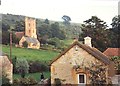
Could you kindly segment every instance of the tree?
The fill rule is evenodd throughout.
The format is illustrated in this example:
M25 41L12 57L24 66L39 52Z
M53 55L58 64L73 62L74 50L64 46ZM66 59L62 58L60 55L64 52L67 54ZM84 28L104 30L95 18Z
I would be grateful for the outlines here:
M10 33L7 31L2 31L2 44L5 44L6 45L10 43Z
M23 59L18 58L20 59L17 59L16 64L16 68L19 73L20 73L22 78L24 78L26 73L28 73L29 69L29 65L27 61L28 60L21 58Z
M49 20L47 19L45 19L44 23L49 24Z
M13 69L13 73L16 73L16 65L17 57L16 56L12 59Z
M24 26L25 28L25 25L24 21L16 21L15 27L16 28L12 30L15 31L19 31L17 32L24 31L25 30Z
M64 24L70 24L71 18L69 16L65 15L61 18L64 20Z
M111 22L112 28L110 29L111 35L110 34L111 39L112 47L120 47L119 43L120 45L120 15L117 15L119 16L115 16L112 20L112 24Z
M47 24L44 23L43 25L42 23L40 27L38 27L38 34L40 37L44 37L45 35L49 37L51 37L51 32L50 28L51 30L51 25Z
M60 23L56 22L52 24L51 25L51 32L52 38L56 37L62 40L66 38L65 37L64 32L60 30L59 24Z
M8 31L10 28L11 27L7 24L3 22L2 23L2 31Z
M117 34L119 34L120 32L120 15L117 15L119 16L115 16L112 20L112 24L111 22L112 28L112 30Z
M106 22L103 21L96 16L92 16L91 18L85 21L84 20L84 24L82 24L82 29L83 33L81 35L82 39L87 36L90 36L92 38L92 42L93 46L97 48L102 51L104 51L110 44L111 43L109 39L107 38L110 37L106 34L108 34L106 29L107 29L108 26L107 26Z

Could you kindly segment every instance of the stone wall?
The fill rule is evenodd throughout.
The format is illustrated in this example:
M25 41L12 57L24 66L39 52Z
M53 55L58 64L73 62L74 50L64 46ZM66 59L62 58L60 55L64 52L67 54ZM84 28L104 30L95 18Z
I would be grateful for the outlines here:
M13 79L13 66L7 56L0 56L0 61L1 59L0 63L1 61L2 65L0 65L1 68L2 66L2 71L1 72L5 74L6 76L7 74L7 78L10 79L10 83L12 83Z
M71 84L78 84L77 78L77 74L74 70L73 67L77 65L81 66L79 67L85 67L83 66L88 67L91 65L91 62L98 61L95 57L90 54L78 46L76 45L63 55L57 60L56 61L52 63L51 68L51 83L54 84L54 82L55 78L59 78L62 82L62 84L70 83ZM87 84L89 84L89 78L87 81Z
M112 84L114 84L120 86L120 75L114 75L116 76L112 77Z

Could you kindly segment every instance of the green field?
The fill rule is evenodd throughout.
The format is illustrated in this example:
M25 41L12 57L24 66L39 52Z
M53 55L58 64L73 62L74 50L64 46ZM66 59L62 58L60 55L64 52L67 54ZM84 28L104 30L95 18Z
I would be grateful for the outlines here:
M27 76L25 77L31 77L38 81L40 81L40 73L30 73L25 75ZM43 72L45 78L50 78L50 72ZM13 75L14 79L22 77L18 74L15 74Z
M13 59L16 55L17 58L24 58L29 61L37 61L46 62L47 64L54 58L58 56L59 52L50 50L35 49L20 48L19 48L12 46L12 57ZM38 81L40 80L40 73L29 73L25 76L28 77L32 77ZM10 55L10 46L8 45L2 45L2 51L8 55L9 57ZM65 45L68 46L71 44L72 44L72 40L64 40ZM45 79L46 78L50 78L50 72L48 71L46 72L44 72ZM14 80L16 78L20 78L20 75L18 74L14 74L13 76Z
M33 61L38 60L43 62L45 62L43 61L48 62L58 55L59 53L55 51L48 50L44 50L38 49L40 50L32 49L22 48L18 48L13 46L12 49L12 57L13 59L16 55L17 58L25 58L25 59ZM10 46L8 45L2 45L2 51L8 55L10 55Z

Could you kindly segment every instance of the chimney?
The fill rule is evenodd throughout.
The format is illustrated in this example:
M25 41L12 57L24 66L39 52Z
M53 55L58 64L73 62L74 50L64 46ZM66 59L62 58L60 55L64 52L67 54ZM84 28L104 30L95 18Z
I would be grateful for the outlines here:
M88 36L84 38L84 44L90 47L92 47L91 41L91 37L88 37Z

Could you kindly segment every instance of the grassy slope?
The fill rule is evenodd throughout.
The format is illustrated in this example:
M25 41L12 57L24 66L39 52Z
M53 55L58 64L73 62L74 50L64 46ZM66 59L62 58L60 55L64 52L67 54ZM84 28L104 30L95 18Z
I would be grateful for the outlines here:
M19 58L26 58L28 60L32 60L33 61L38 60L44 62L42 61L46 62L44 61L48 62L58 55L59 53L54 51L46 50L39 50L33 49L21 48L17 48L13 46L12 49L12 57L16 57L15 56ZM40 79L40 73L30 73L25 76L27 77L32 77L35 78L38 82ZM10 51L10 46L7 45L6 47L6 45L2 45L2 51L7 54L9 55ZM73 40L64 40L65 45L70 46L68 45L72 44ZM48 71L49 72L44 72L45 79L46 78L50 78L50 72ZM14 74L14 80L16 78L20 78L20 75L18 74Z
M59 54L58 52L47 50L38 50L34 49L20 48L12 47L12 57L16 57L15 56L18 58L26 58L28 60L32 60L33 61L37 60L42 61L46 61L47 62L51 60ZM5 45L4 46L3 44L2 49L3 52L8 54L9 56L10 51L10 47Z

